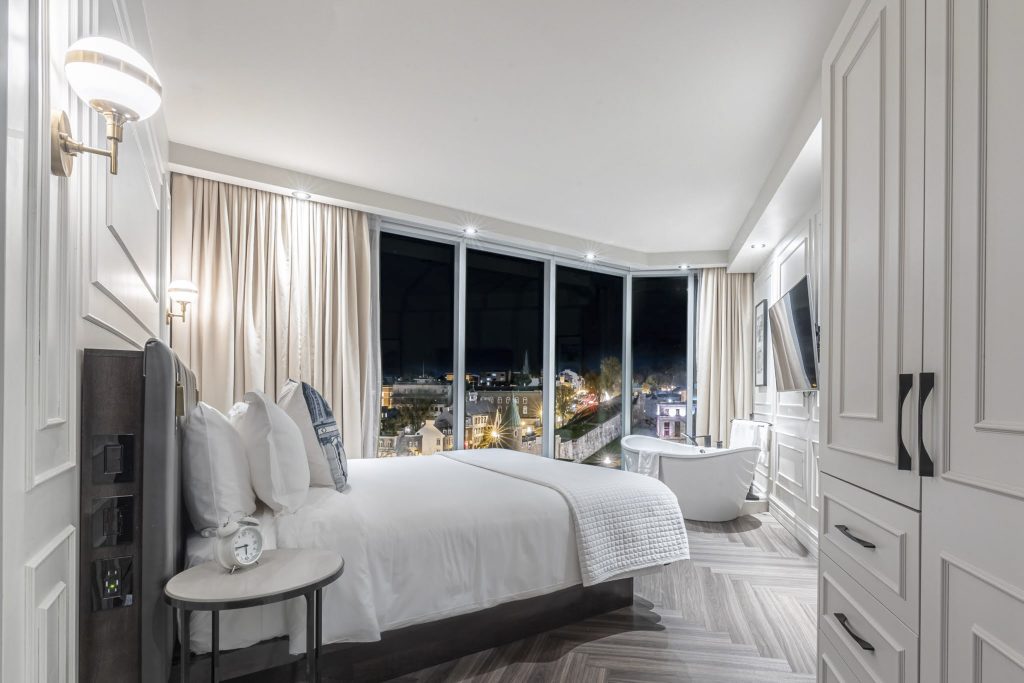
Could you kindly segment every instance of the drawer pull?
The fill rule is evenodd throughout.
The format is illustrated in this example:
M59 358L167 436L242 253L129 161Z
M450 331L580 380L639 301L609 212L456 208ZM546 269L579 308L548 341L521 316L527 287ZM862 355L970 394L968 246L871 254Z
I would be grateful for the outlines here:
M863 650L873 652L875 649L872 644L855 634L849 625L847 617L842 613L834 613L834 616L847 633Z
M846 525L839 524L834 527L844 535L858 544L865 548L872 549L876 548L875 544L860 538L850 532Z

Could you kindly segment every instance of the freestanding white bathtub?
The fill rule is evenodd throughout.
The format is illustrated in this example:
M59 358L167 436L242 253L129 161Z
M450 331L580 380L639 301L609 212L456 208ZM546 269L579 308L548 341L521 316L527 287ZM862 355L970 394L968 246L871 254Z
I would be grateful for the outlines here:
M751 484L760 449L755 446L726 449L702 447L640 435L630 435L622 438L623 460L627 469L642 470L647 469L644 473L656 476L675 493L679 502L684 518L703 521L729 521L739 516L748 490Z

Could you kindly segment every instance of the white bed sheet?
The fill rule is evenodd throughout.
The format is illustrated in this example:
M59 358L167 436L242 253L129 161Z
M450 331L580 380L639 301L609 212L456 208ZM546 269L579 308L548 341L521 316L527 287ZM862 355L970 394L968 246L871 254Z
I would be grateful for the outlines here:
M437 456L350 461L350 486L343 492L313 488L305 505L295 513L276 517L278 547L325 548L339 551L346 560L345 574L324 590L324 643L379 640L380 632L484 609L501 603L548 593L582 582L572 517L565 499L555 490ZM287 609L291 653L305 651L304 611L301 602Z

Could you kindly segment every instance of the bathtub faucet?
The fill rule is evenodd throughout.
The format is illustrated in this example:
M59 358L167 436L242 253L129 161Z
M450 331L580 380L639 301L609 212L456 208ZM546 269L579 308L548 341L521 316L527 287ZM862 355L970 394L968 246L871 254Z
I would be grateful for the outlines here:
M683 433L682 436L689 442L696 447L700 447L702 445L696 439L705 439L704 447L710 447L711 443L711 439L710 435L703 435L696 437Z

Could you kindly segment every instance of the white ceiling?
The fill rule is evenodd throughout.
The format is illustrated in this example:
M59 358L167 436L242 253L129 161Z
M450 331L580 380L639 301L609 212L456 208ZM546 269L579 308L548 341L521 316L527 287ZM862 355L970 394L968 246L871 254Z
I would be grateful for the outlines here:
M822 129L820 121L810 135L754 226L744 238L742 245L734 245L735 257L730 260L729 269L734 272L756 272L771 254L773 249L803 218L820 206L822 162Z
M313 0L297 3L263 0L146 0L154 63L164 85L164 111L171 141L304 173L456 208L473 216L488 216L645 252L727 250L776 159L802 105L818 77L821 57L848 0L673 0L638 2L599 0L434 0L430 2Z

